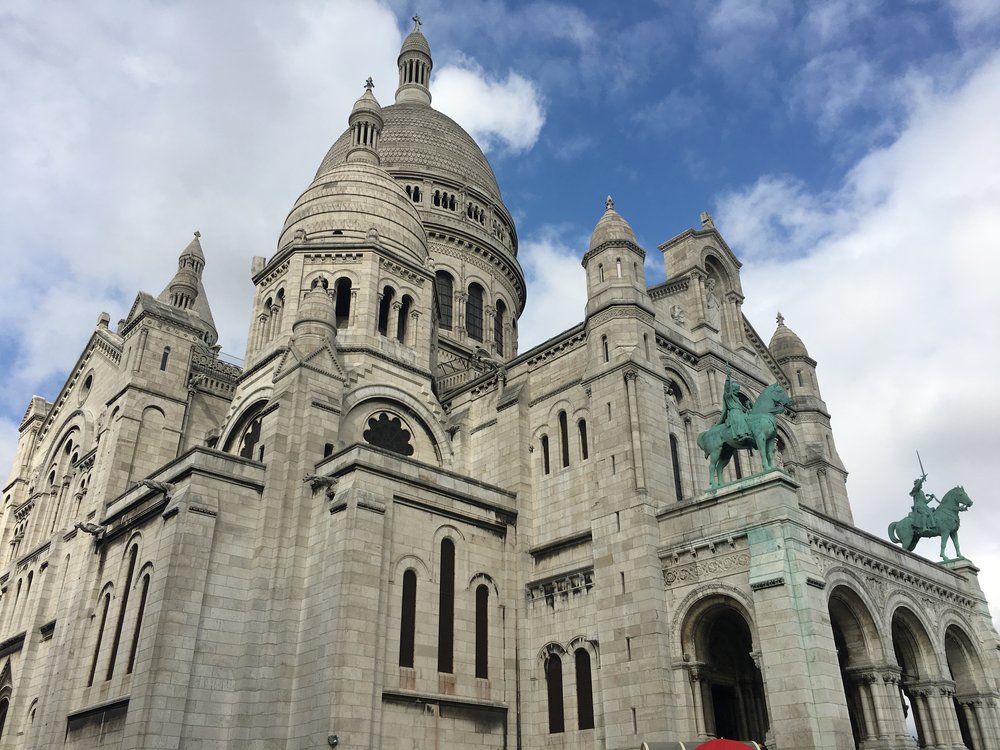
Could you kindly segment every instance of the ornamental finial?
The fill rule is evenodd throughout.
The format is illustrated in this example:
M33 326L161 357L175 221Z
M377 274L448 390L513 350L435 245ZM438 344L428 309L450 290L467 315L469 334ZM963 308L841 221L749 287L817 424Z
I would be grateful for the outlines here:
M777 313L776 320L777 324L780 326L784 325L784 318L780 311Z
M201 234L200 231L196 230L194 231L194 235L196 238L200 238Z
M365 89L370 92L374 87L373 79L370 75L366 80L365 85Z
M415 24L413 31L420 31L421 25L422 23L419 15L414 15L412 18Z
M606 207L606 210L614 210L614 201L611 195L608 195L605 203Z

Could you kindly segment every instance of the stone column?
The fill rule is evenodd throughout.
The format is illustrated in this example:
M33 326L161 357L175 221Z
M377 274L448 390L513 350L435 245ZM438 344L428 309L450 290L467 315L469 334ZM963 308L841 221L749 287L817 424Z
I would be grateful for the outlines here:
M908 735L906 729L899 689L900 670L897 666L884 665L877 668L876 674L880 678L871 684L871 689L874 712L880 728L881 737L891 740L894 746L907 741Z
M357 313L357 288L353 286L350 290L350 307L348 319L348 327L352 327L355 325Z
M698 738L707 738L703 695L702 674L704 664L700 662L689 662L684 665L688 673L696 734Z
M464 338L467 334L465 322L466 304L468 297L468 293L459 291L455 293L455 299L454 299L452 328L459 336L459 338Z
M398 333L399 312L400 312L402 306L401 302L397 300L392 303L387 327L387 337L391 339L397 339Z

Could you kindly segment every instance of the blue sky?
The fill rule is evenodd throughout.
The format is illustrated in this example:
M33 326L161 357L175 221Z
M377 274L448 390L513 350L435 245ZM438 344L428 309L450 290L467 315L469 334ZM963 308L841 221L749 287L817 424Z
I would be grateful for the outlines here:
M226 352L242 357L251 296L250 257L271 254L285 215L338 134L368 75L382 104L392 103L398 47L418 11L434 54L433 104L465 126L485 146L518 227L521 260L530 279L528 306L520 326L522 351L581 320L585 301L580 259L609 192L645 247L650 284L664 278L657 245L696 223L706 208L743 263L744 312L767 341L779 309L816 358L859 525L877 535L907 510L917 447L924 457L930 490L938 494L961 482L977 504L962 532L963 549L996 584L990 597L1000 604L1000 510L991 506L1000 409L997 393L1000 268L1000 3L995 0L823 2L709 0L611 3L429 2L110 2L95 4L9 0L0 13L0 221L3 227L0 323L0 464L10 465L18 423L32 393L54 398L102 309L121 319L140 288L157 294L172 276L178 253L198 228L207 257L206 284ZM933 543L924 541L917 550L933 557Z

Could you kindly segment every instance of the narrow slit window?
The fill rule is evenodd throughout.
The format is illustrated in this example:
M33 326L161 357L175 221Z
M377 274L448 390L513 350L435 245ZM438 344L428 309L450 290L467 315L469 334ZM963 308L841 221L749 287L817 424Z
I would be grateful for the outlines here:
M399 660L399 666L412 668L414 664L415 635L416 594L417 580L415 570L409 569L404 574L403 579Z
M565 411L560 411L558 416L559 422L562 466L565 467L569 466L569 450L568 429L567 416Z
M578 711L578 730L594 729L594 713L590 655L584 648L578 648L575 652L575 663Z
M164 348L162 353L160 367L161 372L166 370L170 354L170 346Z
M550 654L545 664L545 674L547 691L548 713L549 733L553 734L565 732L563 696L562 663L558 655Z
M142 587L132 642L127 670L127 675L133 672L139 641L150 582L150 575L147 573L143 578Z
M483 338L483 288L479 284L473 283L468 287L468 297L466 309L466 330L469 337L476 341L482 342Z
M488 618L489 590L486 585L479 585L476 590L476 621L475 674L477 678L488 679Z
M580 419L578 422L578 429L580 442L581 460L587 460L589 457L589 452L587 432L587 425L585 419Z
M455 567L455 548L452 539L444 538L440 546L440 580L439 603L438 664L438 673L453 673L454 625L454 589Z
M132 545L129 555L129 564L122 596L122 600L120 608L112 646L106 679L110 680L113 675L115 664L120 642L121 635L124 625L130 591L136 563L138 550L137 545Z
M346 277L342 277L336 281L334 286L335 292L335 326L339 330L348 326L350 319L351 306L352 284L351 279Z
M683 497L683 492L680 467L678 441L675 435L671 434L669 437L671 460L673 471L675 498L677 501L681 501Z
M453 321L453 308L454 284L452 276L448 273L444 271L438 271L435 276L436 288L438 300L439 320L438 324L440 329L452 331Z
M93 685L98 663L103 635L110 606L111 595L110 592L105 594L103 611L98 629L91 669L87 683L88 687Z

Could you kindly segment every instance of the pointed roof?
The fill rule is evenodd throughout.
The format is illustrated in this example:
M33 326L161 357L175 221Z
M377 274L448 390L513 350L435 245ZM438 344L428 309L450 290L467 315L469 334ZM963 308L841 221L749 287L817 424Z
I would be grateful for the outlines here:
M634 231L626 220L614 210L614 199L609 195L605 201L606 210L595 226L590 241L589 250L592 250L608 242L626 242L638 246Z
M189 256L193 256L204 263L205 258L200 241L200 231L195 230L193 238L181 253L179 258L183 258Z
M401 59L407 52L420 52L431 58L431 52L428 41L422 33L421 28L422 23L419 15L415 15L412 19L415 25L413 29L408 36L404 39L399 56Z
M785 325L783 315L779 312L776 317L777 327L772 337L768 347L776 360L780 361L790 358L809 358L808 353L804 344L798 335Z
M193 238L178 256L178 270L167 285L155 299L160 302L169 305L171 304L171 289L178 284L183 284L196 287L197 291L190 308L190 312L200 319L210 333L209 340L210 345L217 341L218 335L214 320L202 280L202 271L205 264L205 257L200 241L200 232L195 230ZM184 260L193 258L196 262L193 268Z

